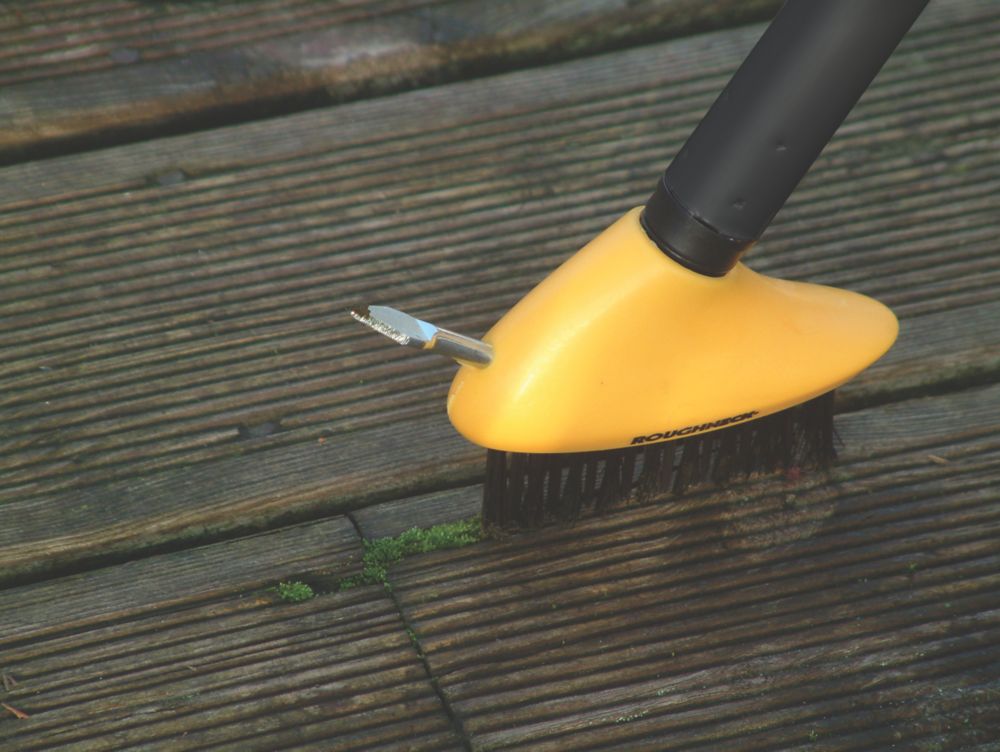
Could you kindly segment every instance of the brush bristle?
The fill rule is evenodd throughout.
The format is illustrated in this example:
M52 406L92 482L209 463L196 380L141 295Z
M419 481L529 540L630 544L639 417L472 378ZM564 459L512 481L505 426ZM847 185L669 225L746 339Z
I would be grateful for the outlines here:
M834 458L833 391L810 401L760 419L684 439L600 452L549 454L528 454L488 450L482 519L485 525L508 530L537 528L551 522L572 520L590 512L601 513L629 499L640 501L670 494L678 495L695 486L709 484L722 485L730 480L795 468L827 467Z

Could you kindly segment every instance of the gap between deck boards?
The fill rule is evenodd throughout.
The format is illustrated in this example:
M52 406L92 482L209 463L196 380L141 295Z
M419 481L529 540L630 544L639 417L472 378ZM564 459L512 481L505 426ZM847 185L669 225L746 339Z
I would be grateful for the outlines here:
M177 749L199 744L256 744L260 748L327 740L339 749L376 750L383 745L415 744L426 750L468 749L436 692L397 606L379 585L331 593L299 603L284 602L272 589L279 581L296 579L304 571L333 580L358 572L361 549L355 528L344 516L172 554L167 554L8 591L0 618L0 668L6 678L0 697L26 717L19 720L0 712L0 738L18 749L62 749L117 750L132 742L150 749Z
M836 426L844 446L841 451L846 459L869 455L878 456L898 444L898 423L911 424L907 439L933 441L938 431L950 429L956 421L966 420L970 426L980 422L993 420L1000 401L1000 380L960 390L937 393L931 396L882 401L872 407L859 407L852 412L839 414ZM466 518L478 514L481 501L482 463L467 457L469 473L456 475L452 484L406 490L370 499L370 503L343 511L362 539L371 539L397 535L412 527L425 527ZM232 527L221 533L172 540L161 546L152 546L86 558L72 558L58 566L49 566L19 575L0 577L0 589L25 586L59 579L63 577L192 549L244 539L253 529ZM264 530L280 529L289 524L321 523L329 518L330 511L318 508L299 517L283 516ZM811 487L824 482L806 475L802 482ZM752 481L734 484L738 487L753 487ZM710 488L706 491L694 490L694 494L714 493ZM452 432L448 432L451 442L459 441ZM982 401L982 408L977 412L974 405Z
M98 7L86 18L67 18L77 33L46 44L36 39L47 25L59 25L58 10L42 9L36 19L31 8L9 12L24 17L28 40L18 40L18 22L7 27L11 47L22 51L0 71L0 111L9 120L0 137L0 165L30 161L283 116L352 101L583 57L656 41L764 20L780 6L778 0L637 0L626 7L614 0L550 0L542 6L531 0L509 0L494 7L477 0L452 0L445 2L356 3L344 10L333 4L285 4L279 12L260 2L215 5L208 2L157 8L144 4L118 10L112 21L103 21ZM32 47L40 44L45 53L32 56Z

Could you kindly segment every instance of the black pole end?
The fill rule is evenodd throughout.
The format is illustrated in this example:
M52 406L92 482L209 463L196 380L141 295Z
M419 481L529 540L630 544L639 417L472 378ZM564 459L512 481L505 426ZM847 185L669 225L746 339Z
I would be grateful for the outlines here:
M721 277L728 273L755 239L733 238L719 232L695 216L682 205L661 179L641 214L640 221L646 233L661 250L683 266L706 276Z

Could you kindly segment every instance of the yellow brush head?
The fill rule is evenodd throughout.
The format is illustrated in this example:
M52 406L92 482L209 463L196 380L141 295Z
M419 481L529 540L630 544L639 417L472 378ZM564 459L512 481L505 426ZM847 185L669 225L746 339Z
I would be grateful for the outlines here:
M509 452L546 453L593 451L653 443L723 428L789 408L833 389L853 377L887 351L897 337L898 323L892 312L877 301L849 291L765 277L740 264L723 277L707 277L688 270L665 255L648 238L639 223L639 208L632 210L567 261L510 310L484 337L495 353L488 367L461 366L448 395L448 414L457 431L476 444Z

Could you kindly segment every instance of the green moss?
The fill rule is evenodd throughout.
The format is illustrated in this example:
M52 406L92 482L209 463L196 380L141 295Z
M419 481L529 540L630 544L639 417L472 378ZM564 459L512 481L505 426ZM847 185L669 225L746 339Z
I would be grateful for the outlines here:
M615 723L627 723L644 718L649 714L649 709L636 712L621 716L615 719Z
M425 658L422 646L414 630L410 627L406 627L405 631L414 649L419 657Z
M315 595L314 591L308 584L297 581L291 582L281 582L273 589L282 600L289 602L300 602L312 599Z
M381 583L388 589L387 575L389 566L409 555L466 546L481 540L483 534L479 518L471 518L456 522L437 525L430 528L412 528L396 536L363 541L364 550L362 564L362 571L358 574L342 579L339 583L339 589L343 590L362 585Z

